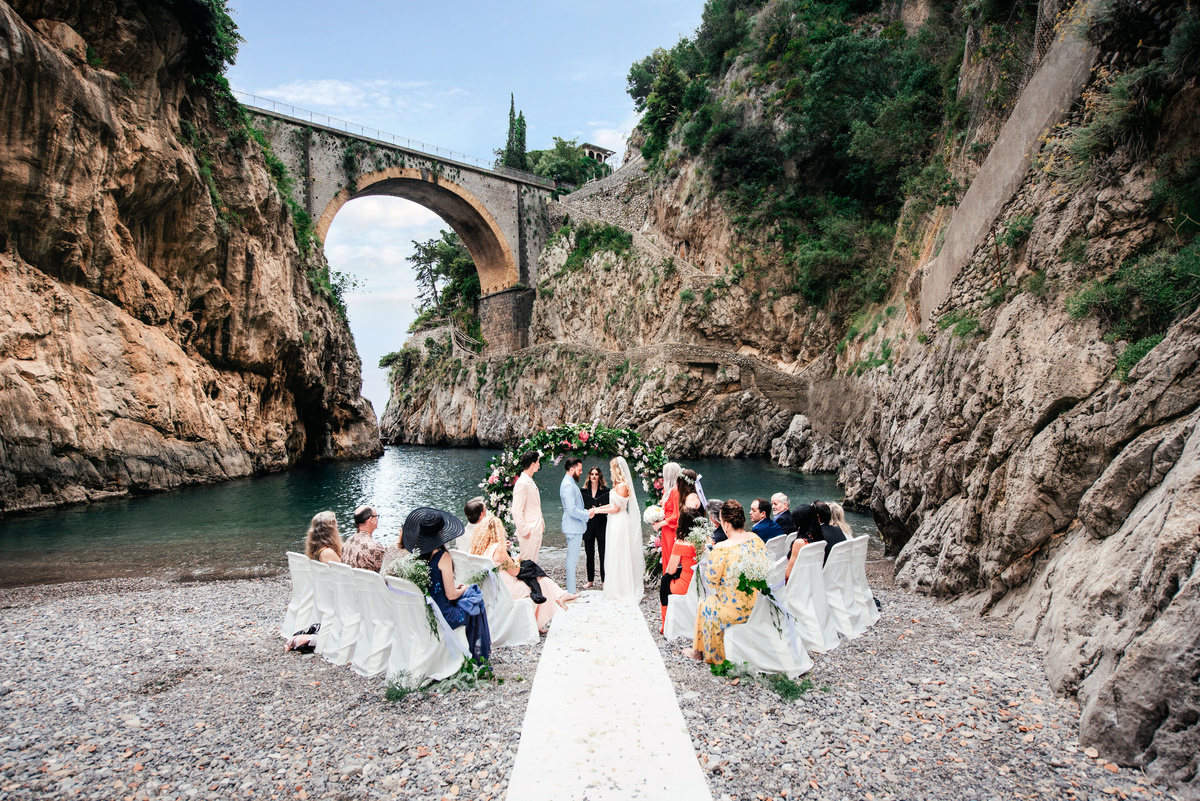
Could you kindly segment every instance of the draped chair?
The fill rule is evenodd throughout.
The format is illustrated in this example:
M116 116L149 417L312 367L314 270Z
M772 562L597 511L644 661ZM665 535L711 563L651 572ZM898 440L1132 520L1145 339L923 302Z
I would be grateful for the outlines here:
M746 623L729 626L724 632L725 659L735 663L745 662L760 672L781 673L793 678L811 670L813 663L800 639L799 634L789 620L781 589L776 594L779 607L765 593L759 592L752 611ZM786 559L779 559L772 570L782 571L786 566Z
M797 632L808 651L829 652L840 644L830 613L822 567L825 543L819 541L802 546L799 550L785 589L786 605L796 619Z
M289 638L298 630L305 630L318 621L314 606L314 580L310 566L312 561L302 554L288 551L287 556L291 578L292 591L280 631L282 637Z

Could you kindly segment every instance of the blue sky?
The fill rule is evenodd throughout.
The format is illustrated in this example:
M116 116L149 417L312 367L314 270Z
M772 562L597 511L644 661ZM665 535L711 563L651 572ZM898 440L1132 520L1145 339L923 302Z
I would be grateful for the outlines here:
M489 2L276 2L272 0L230 0L233 15L245 40L228 75L233 88L482 158L504 144L511 92L528 123L527 143L530 150L550 147L554 136L589 141L623 153L624 140L637 118L624 86L629 65L659 47L668 47L698 26L704 0L614 0L606 3L528 2L521 5ZM408 262L412 240L425 240L450 227L424 208L400 199L373 197L350 201L334 219L325 243L331 268L354 274L365 285L348 298L350 322L363 363L364 393L381 415L387 399L385 372L377 367L380 356L401 348L414 314L415 287Z

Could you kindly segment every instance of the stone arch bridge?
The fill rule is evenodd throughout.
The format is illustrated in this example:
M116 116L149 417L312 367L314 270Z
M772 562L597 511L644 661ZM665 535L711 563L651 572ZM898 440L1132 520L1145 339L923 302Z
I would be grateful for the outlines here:
M461 238L474 260L481 284L480 315L487 353L506 353L527 346L538 257L550 233L546 202L555 186L552 180L517 170L497 169L469 157L429 146L259 98L252 98L255 103L246 107L292 174L299 177L295 199L314 220L316 235L323 243L331 223L343 205L354 198L375 195L393 196L416 202L441 216Z

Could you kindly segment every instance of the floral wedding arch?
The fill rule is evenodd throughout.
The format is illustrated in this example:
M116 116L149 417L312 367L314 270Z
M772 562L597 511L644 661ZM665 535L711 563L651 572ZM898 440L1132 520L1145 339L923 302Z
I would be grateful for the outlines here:
M641 478L647 507L655 503L662 488L661 471L669 459L664 447L647 445L638 433L628 429L610 428L594 422L588 425L568 424L548 428L493 457L488 463L489 475L478 485L485 490L489 508L505 522L510 523L513 487L520 472L519 456L528 451L537 451L541 459L557 465L568 456L582 458L624 456L635 476Z

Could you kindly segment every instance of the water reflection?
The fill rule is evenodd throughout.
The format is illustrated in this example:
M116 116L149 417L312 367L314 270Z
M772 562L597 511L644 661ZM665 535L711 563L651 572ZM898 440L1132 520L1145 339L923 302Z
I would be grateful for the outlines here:
M0 522L0 587L103 578L149 576L197 579L273 574L286 569L285 550L301 550L308 522L319 510L334 510L344 533L351 528L351 511L363 502L373 504L381 515L378 538L390 543L410 509L426 505L448 509L461 516L463 503L475 494L494 450L389 447L378 460L313 465L277 474L161 494L4 517ZM797 503L842 497L834 476L805 476L775 467L767 460L686 459L685 464L704 475L703 484L709 497L736 498L747 507L753 498L783 491ZM547 462L537 476L547 528L544 544L562 546L558 490L563 468ZM855 532L876 532L871 517L847 513ZM589 459L585 464L601 463L607 476L607 460ZM638 486L639 502L646 499Z

